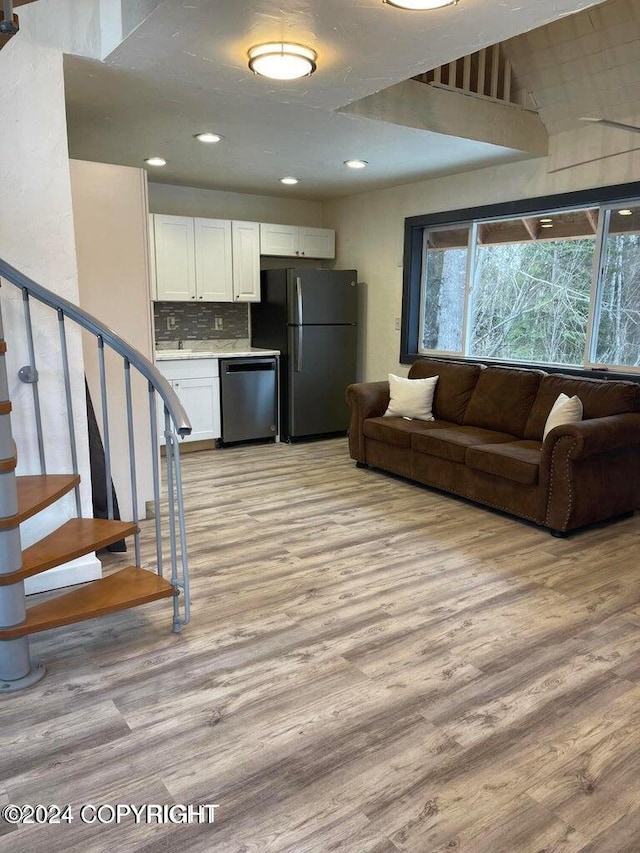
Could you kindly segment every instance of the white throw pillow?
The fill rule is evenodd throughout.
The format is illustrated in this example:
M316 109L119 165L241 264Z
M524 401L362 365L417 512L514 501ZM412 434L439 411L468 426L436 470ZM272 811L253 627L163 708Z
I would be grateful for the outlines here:
M438 376L421 379L409 379L389 374L390 401L384 417L403 417L409 419L417 419L427 421L433 421L432 405Z
M583 415L583 405L578 396L569 397L562 392L558 397L553 405L546 422L543 434L543 441L551 430L555 427L563 424L581 422Z

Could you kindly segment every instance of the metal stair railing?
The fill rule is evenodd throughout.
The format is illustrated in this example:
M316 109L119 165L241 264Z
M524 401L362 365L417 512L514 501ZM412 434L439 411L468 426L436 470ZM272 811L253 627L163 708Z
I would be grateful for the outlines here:
M73 402L65 321L72 321L95 338L97 346L102 416L102 438L105 456L105 480L108 519L114 518L111 468L113 450L110 436L105 355L105 346L122 358L125 392L129 465L133 523L138 524L138 493L131 374L132 367L146 379L149 399L149 425L151 440L157 572L163 577L165 563L161 501L161 480L158 419L159 398L164 416L163 432L166 443L166 473L168 516L168 537L171 580L174 590L173 631L178 632L190 619L189 580L179 444L178 439L191 434L190 421L173 388L148 359L96 318L76 305L40 285L0 258L0 278L21 290L29 363L20 369L19 378L31 386L41 474L46 474L44 435L38 385L39 381L31 313L31 301L35 300L57 312L60 343L61 368L63 377L71 459L74 474L78 474L78 457L74 423ZM141 560L139 531L134 539L136 566ZM20 668L24 667L25 649L13 654ZM76 514L81 515L80 491L75 486ZM3 656L0 652L0 680L8 677L3 671ZM3 505L3 478L0 476L0 506ZM184 602L180 609L180 591ZM0 614L3 610L3 602L0 598ZM12 588L4 585L0 590L8 590ZM6 376L0 382L6 386ZM6 441L14 441L10 434Z

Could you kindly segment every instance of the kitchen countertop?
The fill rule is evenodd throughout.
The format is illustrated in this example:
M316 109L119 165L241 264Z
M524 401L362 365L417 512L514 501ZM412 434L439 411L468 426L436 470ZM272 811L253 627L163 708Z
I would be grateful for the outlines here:
M265 349L245 346L241 347L234 347L217 350L192 350L188 349L172 350L156 350L155 356L156 362L161 361L191 359L214 358L225 358L259 356L275 356L280 355L279 350Z

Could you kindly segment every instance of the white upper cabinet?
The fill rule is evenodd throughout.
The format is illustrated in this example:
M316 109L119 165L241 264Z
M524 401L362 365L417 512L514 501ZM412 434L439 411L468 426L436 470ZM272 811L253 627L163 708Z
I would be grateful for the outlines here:
M260 223L260 254L264 255L283 256L296 256L298 253L298 230L297 226L282 225L267 223Z
M155 274L157 300L176 301L195 300L196 295L195 251L193 222L192 218L160 214L154 214Z
M153 237L150 241L152 256L151 263L155 270L155 298L159 301L198 301L209 302L260 301L260 243L258 223L153 214Z
M256 302L260 301L260 233L259 224L254 222L234 221L232 225L233 265L233 292L235 301Z
M308 227L298 227L298 235L300 255L305 257L334 259L335 255L335 231L331 229L327 229Z
M233 293L232 228L229 220L197 218L193 222L194 226L195 242L196 294L197 300L219 302L232 301Z
M335 232L331 229L327 229L274 224L268 223L260 223L260 254L273 256L292 257L325 258L329 259L335 257Z

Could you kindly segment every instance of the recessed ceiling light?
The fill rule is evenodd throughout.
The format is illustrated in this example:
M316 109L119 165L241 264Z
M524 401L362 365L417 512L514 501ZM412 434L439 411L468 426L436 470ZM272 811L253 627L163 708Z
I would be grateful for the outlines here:
M159 167L164 166L168 163L164 158L157 156L153 156L144 160L144 162L151 166Z
M291 43L266 43L250 48L248 52L249 60L249 67L255 74L274 79L285 80L297 79L306 76L310 76L316 69L317 54L315 50L302 45Z
M629 209L623 209L618 211L619 215L626 216L632 215L633 211Z
M443 7L456 4L459 0L383 0L383 2L402 9L415 10L426 10L442 8Z
M298 183L299 181L298 179L292 176L281 177L280 182L287 185L293 185Z
M360 169L368 167L368 161L357 159L350 159L345 161L344 160L344 165L352 169Z
M553 227L553 223L543 223L542 225L541 223L541 228L551 228Z
M552 223L552 219L550 218L542 218L541 220L540 218L540 223Z
M215 143L219 142L223 138L219 135L211 132L203 132L195 135L196 139L204 143Z

